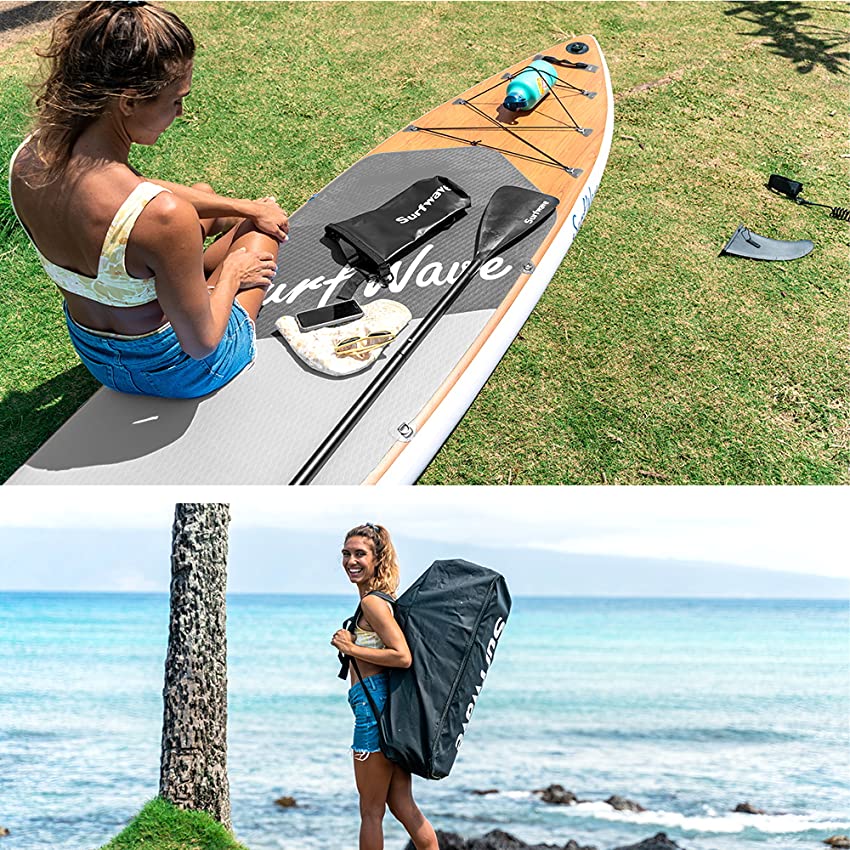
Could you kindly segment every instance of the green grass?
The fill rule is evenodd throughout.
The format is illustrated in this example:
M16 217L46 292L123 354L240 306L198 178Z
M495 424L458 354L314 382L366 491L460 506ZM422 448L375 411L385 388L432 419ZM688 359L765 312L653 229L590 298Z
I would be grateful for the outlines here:
M100 850L246 850L224 827L205 812L183 811L158 798L149 802L122 832Z
M426 484L719 483L836 484L848 481L847 390L848 225L768 193L763 185L774 170L804 182L806 198L848 207L846 120L848 81L848 7L835 2L779 4L603 2L588 3L241 3L169 3L191 26L201 47L187 115L154 148L134 150L134 163L146 173L187 183L206 179L221 191L253 197L273 193L291 210L405 123L517 59L582 31L597 35L611 68L615 95L615 140L601 189L569 254L524 328L468 413L421 479ZM18 232L0 242L3 338L0 371L0 480L8 476L94 389L66 339L57 296ZM25 130L29 79L35 70L31 41L6 49L0 69L0 155L9 154ZM739 222L768 237L814 240L814 253L790 263L760 263L717 255Z

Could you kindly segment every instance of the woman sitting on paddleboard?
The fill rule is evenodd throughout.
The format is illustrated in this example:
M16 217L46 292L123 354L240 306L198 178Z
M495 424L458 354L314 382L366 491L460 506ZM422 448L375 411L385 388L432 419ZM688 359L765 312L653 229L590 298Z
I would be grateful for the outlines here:
M348 698L355 716L353 749L355 778L360 800L361 826L358 850L383 850L382 820L387 806L409 834L417 850L439 850L434 830L413 799L411 774L386 759L380 751L378 725L364 690L368 689L379 711L383 708L388 692L388 668L411 666L411 654L405 638L394 617L392 606L373 591L380 591L395 598L399 583L399 567L395 550L387 528L367 522L348 531L342 551L342 565L349 580L358 590L362 613L355 627L355 635L344 628L336 632L330 642L343 654L355 659L363 678L361 682L351 665L351 685Z
M86 2L58 19L46 56L51 70L36 99L37 115L32 135L15 151L10 168L10 192L16 213L34 244L45 270L65 297L64 311L72 342L86 367L103 384L119 391L168 397L198 397L221 387L253 361L256 352L254 323L275 270L278 244L287 238L288 217L272 198L254 201L221 198L205 183L189 187L143 178L128 162L131 144L152 145L183 111L183 100L190 92L195 46L190 30L173 14L155 5L131 2ZM204 252L204 238L218 234L222 236Z

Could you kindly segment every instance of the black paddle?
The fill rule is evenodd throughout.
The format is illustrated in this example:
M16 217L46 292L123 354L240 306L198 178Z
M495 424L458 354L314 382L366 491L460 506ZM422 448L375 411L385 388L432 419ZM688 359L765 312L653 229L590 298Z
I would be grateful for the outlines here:
M321 469L360 418L368 409L401 366L487 260L527 235L555 211L558 201L555 197L520 187L504 186L495 191L484 211L477 232L475 254L467 269L430 310L405 342L388 361L375 379L364 391L292 480L289 484L308 484Z

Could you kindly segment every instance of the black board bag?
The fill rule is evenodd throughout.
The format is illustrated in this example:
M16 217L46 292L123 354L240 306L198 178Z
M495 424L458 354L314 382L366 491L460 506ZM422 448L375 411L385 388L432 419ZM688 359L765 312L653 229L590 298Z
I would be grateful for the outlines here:
M410 668L391 668L389 672L389 695L383 711L379 713L369 691L365 692L377 720L381 751L386 758L409 772L428 779L439 779L448 776L457 755L491 664L511 607L511 599L504 577L494 571L461 559L435 561L395 603L387 594L375 593L393 604L396 619L406 639L412 655ZM360 676L355 659L341 655L340 678L347 678L349 661ZM354 615L343 626L353 632L362 611L359 605Z

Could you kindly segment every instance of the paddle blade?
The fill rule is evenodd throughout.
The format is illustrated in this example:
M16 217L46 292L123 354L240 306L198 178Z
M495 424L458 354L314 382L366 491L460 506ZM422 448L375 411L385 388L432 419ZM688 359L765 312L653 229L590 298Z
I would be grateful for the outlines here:
M538 226L555 211L559 200L553 196L515 186L502 186L494 192L483 213L479 226L476 242L476 255L482 259L487 259L525 236Z

